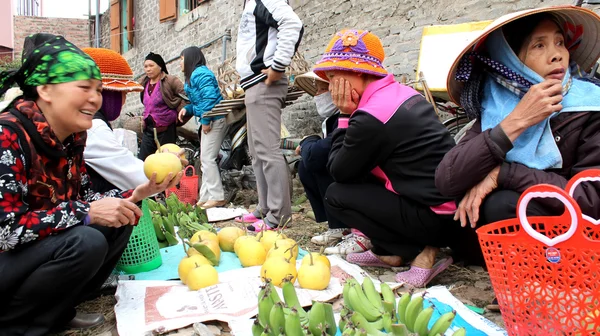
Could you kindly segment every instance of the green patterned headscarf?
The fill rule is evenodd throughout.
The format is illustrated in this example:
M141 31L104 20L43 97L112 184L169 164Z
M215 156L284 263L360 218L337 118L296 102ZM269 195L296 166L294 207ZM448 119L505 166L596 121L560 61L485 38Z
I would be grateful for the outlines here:
M33 40L37 44L25 53L24 51L22 67L15 71L5 71L0 73L0 95L4 94L9 88L16 84L22 88L25 86L37 86L49 84L56 84L82 80L96 79L101 80L100 70L95 63L88 55L61 36L55 36L48 34L35 34L27 37L24 44L31 46Z

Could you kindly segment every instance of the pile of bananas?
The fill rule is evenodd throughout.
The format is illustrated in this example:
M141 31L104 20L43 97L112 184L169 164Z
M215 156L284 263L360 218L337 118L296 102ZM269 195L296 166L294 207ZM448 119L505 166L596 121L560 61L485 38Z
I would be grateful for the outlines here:
M432 306L424 308L423 303L423 295L413 295L406 293L401 296L397 307L394 293L386 283L380 283L381 295L376 290L372 281L369 277L365 277L362 286L354 279L349 279L345 284L343 290L343 306L339 326L343 336L357 335L374 336L384 335L405 336L410 335L429 336L443 335L450 326L455 316L455 312L450 312L442 315L434 323L431 329L427 328L434 311ZM466 336L466 330L462 328L454 332L453 336Z
M148 207L152 216L152 221L160 248L177 245L178 241L176 237L175 226L178 226L178 234L183 238L189 239L195 233L199 231L209 231L216 232L213 226L209 224L205 210L199 207L193 207L192 205L180 202L175 194L171 194L165 201L166 205L148 198Z
M295 336L332 336L336 334L337 328L334 316L332 304L315 301L308 312L300 305L295 288L290 279L285 279L281 287L283 296L283 302L280 298L273 284L268 279L266 283L261 289L258 296L258 314L252 329L253 336L278 336L282 335Z

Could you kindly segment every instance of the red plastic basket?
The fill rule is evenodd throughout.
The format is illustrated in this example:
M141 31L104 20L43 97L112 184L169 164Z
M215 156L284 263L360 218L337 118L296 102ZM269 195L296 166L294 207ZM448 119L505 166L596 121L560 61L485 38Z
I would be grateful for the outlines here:
M172 193L176 195L181 202L187 203L195 205L198 199L198 192L199 178L196 174L195 169L191 164L184 169L184 174L179 183L179 187L174 187L166 190L165 192L167 197ZM192 169L191 170L192 174L188 176L188 170Z
M581 182L592 181L600 181L600 170L588 170L574 176L567 186L567 192L553 185L539 185L529 188L521 195L517 207L517 218L489 224L477 230L480 243L505 324L508 335L600 335L600 226L600 222L582 214L578 205L571 196L574 190ZM534 198L556 198L564 204L566 210L561 216L535 217L526 217L526 211L529 201Z

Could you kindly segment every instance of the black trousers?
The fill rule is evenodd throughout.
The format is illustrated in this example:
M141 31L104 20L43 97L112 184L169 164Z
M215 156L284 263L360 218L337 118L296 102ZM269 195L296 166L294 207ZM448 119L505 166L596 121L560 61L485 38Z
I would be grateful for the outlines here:
M156 144L154 140L154 128L150 126L146 126L143 132L138 158L141 160L145 160L148 156L155 153L157 149ZM174 124L169 125L165 131L161 132L157 132L157 136L159 141L161 145L168 143L175 143L177 139L176 125Z
M348 184L332 183L328 189L326 195L326 207L334 216L351 227L359 230L368 237L373 245L373 253L380 255L391 255L400 256L405 263L413 260L425 246L444 247L448 245L446 238L446 232L452 223L452 216L436 214L426 206L420 204L386 190L382 185L367 183Z
M477 228L488 224L507 219L516 218L517 204L521 194L515 191L509 190L495 190L485 199L480 208L480 218L477 224ZM462 228L459 222L454 222L453 229L451 233L450 246L456 256L455 260L461 260L466 264L470 264L484 266L485 264L476 231L469 226ZM560 215L550 211L540 203L532 199L527 208L527 216L539 216Z
M75 316L75 308L88 294L98 290L111 273L127 245L133 226L127 226L117 229L92 225L90 226L76 226L60 233L11 251L0 253L0 335L28 335L44 335L63 326Z
M344 223L339 220L326 209L324 201L326 192L328 188L334 181L330 174L328 172L325 167L319 170L309 170L300 160L298 167L298 174L314 213L316 221L319 223L327 221L329 229L348 228Z

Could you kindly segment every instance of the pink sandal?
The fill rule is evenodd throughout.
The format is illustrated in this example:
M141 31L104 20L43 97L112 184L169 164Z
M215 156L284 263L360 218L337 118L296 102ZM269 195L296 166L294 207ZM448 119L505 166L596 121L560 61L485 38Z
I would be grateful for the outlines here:
M392 266L381 261L371 250L367 250L367 251L359 253L351 253L346 256L346 260L351 263L361 266L374 267L378 267L391 268Z
M260 218L258 218L252 213L248 213L250 214L246 214L240 217L236 217L234 220L239 223L254 223L260 220Z
M447 268L453 263L453 259L450 256L449 258L443 259L439 261L430 269L426 269L414 266L412 266L408 271L397 273L395 278L397 282L402 283L418 288L422 288L426 286L430 281Z
M249 231L258 232L269 230L275 230L276 228L269 225L263 222L265 221L261 220L258 220L247 227L247 228Z

